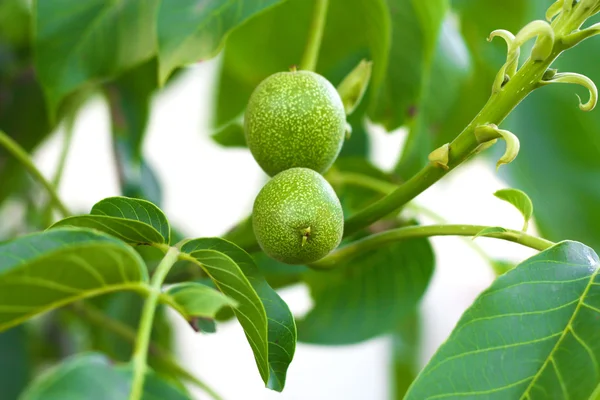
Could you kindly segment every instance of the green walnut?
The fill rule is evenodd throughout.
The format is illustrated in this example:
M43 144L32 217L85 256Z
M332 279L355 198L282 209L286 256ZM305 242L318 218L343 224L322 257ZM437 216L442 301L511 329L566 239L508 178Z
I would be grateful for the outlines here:
M267 78L256 87L249 101L244 120L244 128L247 145L257 162L268 175L273 176L282 171L296 167L309 168L322 173L332 165L341 150L345 136L346 122L344 106L338 93L332 84L322 76L310 71L279 72Z
M263 251L273 258L287 264L307 264L321 259L337 247L342 239L344 220L341 204L330 184L318 172L305 168L292 168L278 174L269 181L262 189L255 200L252 219L254 232L258 242Z

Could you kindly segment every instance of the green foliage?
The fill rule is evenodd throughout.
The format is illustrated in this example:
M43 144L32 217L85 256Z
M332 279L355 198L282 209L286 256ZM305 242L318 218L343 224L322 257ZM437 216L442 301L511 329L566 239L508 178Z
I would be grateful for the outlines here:
M19 399L24 400L55 400L64 399L67 392L70 398L83 398L92 400L115 399L123 399L128 397L131 385L130 378L131 373L127 366L115 366L105 356L91 353L79 355L71 358L40 376ZM149 371L142 399L147 400L158 398L164 399L183 400L190 399L187 395Z
M75 3L63 3L58 0L34 2L34 46L36 54L36 69L44 88L51 115L55 113L64 97L91 82L114 77L126 69L134 66L150 58L155 52L155 44L156 40L154 18L158 10L159 0L144 1L140 0L128 2L122 5L98 0L87 2L79 6Z
M207 286L194 282L186 282L170 286L167 290L165 294L167 296L169 304L175 308L187 321L191 321L195 318L214 318L219 310L226 306L234 307L238 304L234 300Z
M148 201L123 197L112 197L103 200L94 205L89 215L70 217L55 223L53 227L69 226L95 229L111 235L130 244L168 244L170 240L170 226L163 212L153 204Z
M208 238L189 241L182 246L182 250L201 263L218 288L238 303L234 311L245 330L254 352L258 368L265 383L273 390L280 391L284 388L287 370L295 352L296 338L296 323L287 305L268 284L261 275L252 257L234 244L220 238Z
M62 228L22 237L0 245L0 330L16 325L36 315L80 299L120 290L139 290L140 286L149 279L142 260L130 247L112 237L89 230L70 228Z
M582 399L590 397L600 382L597 360L600 356L600 346L597 340L600 308L599 261L593 250L577 242L563 242L531 258L500 277L483 293L465 313L448 339L439 349L411 387L407 396L408 400L439 396L447 397L486 396L497 398L547 398L548 394L559 394L564 398Z
M495 192L494 196L511 204L516 208L517 208L524 218L524 223L523 230L526 231L528 226L529 220L531 219L533 212L533 205L529 197L524 192L517 189L503 189Z
M267 339L268 333L266 312L260 299L250 283L236 263L230 257L215 250L205 249L195 250L193 241L187 243L182 250L197 262L206 272L220 290L238 303L235 313L247 336L251 347L255 355L256 363L263 381L267 383L269 379L268 346Z
M16 399L27 385L30 378L32 364L28 344L28 337L27 332L24 326L18 326L1 333L0 334L0 353L2 356L0 359L0 386L1 388L0 399Z
M361 61L342 81L338 86L337 90L343 102L345 111L347 115L351 114L359 105L368 87L372 71L372 63L362 59Z
M200 5L194 0L183 0L175 7L167 3L162 2L158 12L157 27L157 32L159 63L159 78L161 82L165 82L171 72L177 67L207 58L213 57L218 51L223 39L227 35L228 31L240 24L254 14L270 6L281 2L283 0L269 0L265 1L253 0L235 0L224 3L217 0L211 0Z
M391 245L376 252L363 254L331 271L311 271L306 274L305 279L310 289L314 304L313 308L304 319L298 322L299 339L304 342L335 345L356 343L391 332L413 313L430 281L434 266L434 256L428 241L424 239L418 239Z

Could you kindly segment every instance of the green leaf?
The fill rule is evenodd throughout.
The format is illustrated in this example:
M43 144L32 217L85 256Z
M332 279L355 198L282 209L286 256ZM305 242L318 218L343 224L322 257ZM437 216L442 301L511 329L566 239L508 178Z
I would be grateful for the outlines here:
M389 131L396 129L412 119L420 102L423 90L423 84L427 81L441 25L448 8L448 0L387 0L391 16L391 43L389 63L383 84L377 95L377 101L371 108L369 114L372 120L382 124Z
M169 287L165 294L168 303L184 317L187 321L191 321L195 317L207 318L214 318L218 311L222 308L227 306L232 307L237 307L237 302L218 291L210 287L194 282L186 282L184 283L176 284Z
M74 399L98 400L113 399L126 399L129 395L131 384L131 370L125 366L115 366L102 354L89 353L71 357L48 371L37 379L33 383L19 400L62 400L67 398ZM142 400L158 399L181 400L189 400L188 396L169 384L154 373L149 371L146 376Z
M217 143L225 147L236 147L247 148L246 140L243 126L241 122L236 120L224 126L211 135L211 138Z
M95 229L109 234L130 244L148 244L155 243L162 244L170 242L170 226L163 212L153 204L145 200L122 197L111 197L94 204L90 215L69 217L55 223L53 227L71 226Z
M476 234L472 239L473 240L479 237L483 237L488 236L495 233L503 233L508 231L504 228L500 227L487 227Z
M5 0L0 3L0 38L2 38L2 42L8 42L11 46L20 47L27 44L30 40L31 22L31 13L27 3L22 0Z
M273 5L280 3L283 0L236 0L224 2L219 0L210 0L199 3L195 0L180 0L176 7L167 2L163 2L159 8L157 26L160 82L164 82L175 68L194 62L213 57L220 49L223 40L231 30L257 13Z
M33 43L36 55L35 60L37 74L42 82L51 113L54 115L62 99L67 95L84 86L116 76L125 70L151 58L156 52L155 20L160 0L136 0L124 2L107 2L103 0L93 0L82 2L74 2L58 0L34 1L34 34Z
M16 399L26 386L31 372L30 357L27 332L24 326L18 326L4 332L0 333L0 363L0 387L1 389L0 398L5 399Z
M292 66L300 63L308 35L312 13L312 1L300 0L288 0L250 20L231 33L227 40L221 68L215 113L215 126L219 127L239 117L243 112L254 88L264 79L274 73L288 70ZM371 85L371 93L381 85L387 65L387 51L389 43L389 13L384 0L331 0L330 3L316 72L320 73L336 85L363 59L374 61Z
M182 245L182 251L190 253L193 257L198 258L197 254L218 254L223 257L234 262L235 274L242 273L242 277L238 278L239 283L245 281L250 283L253 294L259 296L260 306L254 305L255 309L264 309L266 320L264 325L268 324L268 338L260 336L258 344L268 340L268 350L262 354L254 353L258 363L266 363L267 369L266 378L260 364L259 368L263 377L269 388L281 392L284 388L287 370L294 356L297 337L295 321L287 305L264 279L251 256L236 245L220 238L204 238L190 241ZM220 289L240 304L234 311L245 330L251 344L256 341L245 326L245 321L249 318L252 324L261 327L264 317L254 312L247 317L242 315L242 306L248 305L248 299L236 297L226 285L230 285L231 277L227 277L227 280L223 284L215 274L214 267L212 269L203 261L199 259ZM204 260L212 260L204 256Z
M147 272L139 255L131 248L122 242L104 234L88 230L72 228L59 228L45 232L22 237L0 245L0 331L16 325L38 314L64 305L79 299L122 290L139 290L142 284L148 280Z
M249 281L235 261L226 255L215 250L196 250L191 240L183 246L181 251L188 254L191 261L196 262L211 278L219 290L237 302L238 306L234 311L245 332L254 354L259 372L266 385L269 379L267 316L261 300Z
M447 341L441 346L409 390L406 399L443 398L489 398L508 399L527 398L534 399L555 397L587 400L600 382L600 343L597 338L600 327L600 295L599 260L593 250L582 244L568 241L560 243L522 263L514 269L499 277L474 303L463 315Z
M495 192L494 196L511 204L516 208L517 208L524 218L524 225L522 230L526 231L528 227L529 221L531 219L533 212L533 205L530 198L523 191L516 189L503 189Z
M357 343L393 331L408 316L414 312L430 281L434 266L434 255L428 240L418 239L396 243L378 251L365 253L330 271L311 271L306 274L306 281L309 286L315 307L298 324L299 339L304 342L333 345Z

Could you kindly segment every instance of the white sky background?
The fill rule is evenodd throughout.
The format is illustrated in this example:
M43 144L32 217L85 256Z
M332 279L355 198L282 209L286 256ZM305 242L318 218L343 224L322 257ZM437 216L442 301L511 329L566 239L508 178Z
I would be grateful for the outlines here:
M218 59L189 68L185 75L155 98L144 152L158 174L164 193L163 209L174 224L193 237L221 235L250 211L254 198L266 178L247 150L223 149L209 139L212 98ZM390 345L384 337L354 346L327 347L299 344L289 372L285 392L280 394L264 389L249 346L238 323L220 324L217 335L195 334L181 318L174 314L178 355L184 365L209 384L227 400L247 399L314 400L383 400L389 398L388 371ZM422 362L426 362L448 335L464 310L494 278L490 268L461 238L433 238L437 258L436 273L421 306L424 316ZM72 209L84 213L102 198L119 194L111 149L108 110L99 97L84 106L76 123L72 146L59 193ZM486 164L477 160L458 169L419 197L416 202L433 210L452 223L498 225L518 229L522 226L522 217L512 206L495 198L493 192L506 186ZM374 127L371 160L381 168L390 169L394 164L405 135L401 132L390 135ZM484 238L476 240L492 256L517 262L533 254L531 250L510 243ZM57 162L62 136L58 133L36 152L35 161L49 177ZM310 299L304 287L291 287L280 292L293 311L302 314L310 308ZM195 391L198 400L209 398L201 392Z

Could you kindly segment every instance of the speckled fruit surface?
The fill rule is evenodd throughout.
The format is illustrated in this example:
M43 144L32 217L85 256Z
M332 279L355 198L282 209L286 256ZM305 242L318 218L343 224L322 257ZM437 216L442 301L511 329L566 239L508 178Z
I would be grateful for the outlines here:
M346 121L344 107L339 95L331 83L320 75L309 71L279 72L267 78L257 86L250 98L244 120L244 127L247 145L257 162L265 172L271 176L290 168L299 167L309 168L322 173L332 165L340 151L345 137Z
M253 211L253 228L258 242L265 253L282 262L289 264L307 264L323 258L338 246L342 238L344 221L342 207L331 185L318 172L305 168L294 168L282 172L273 177L262 189L255 200Z

